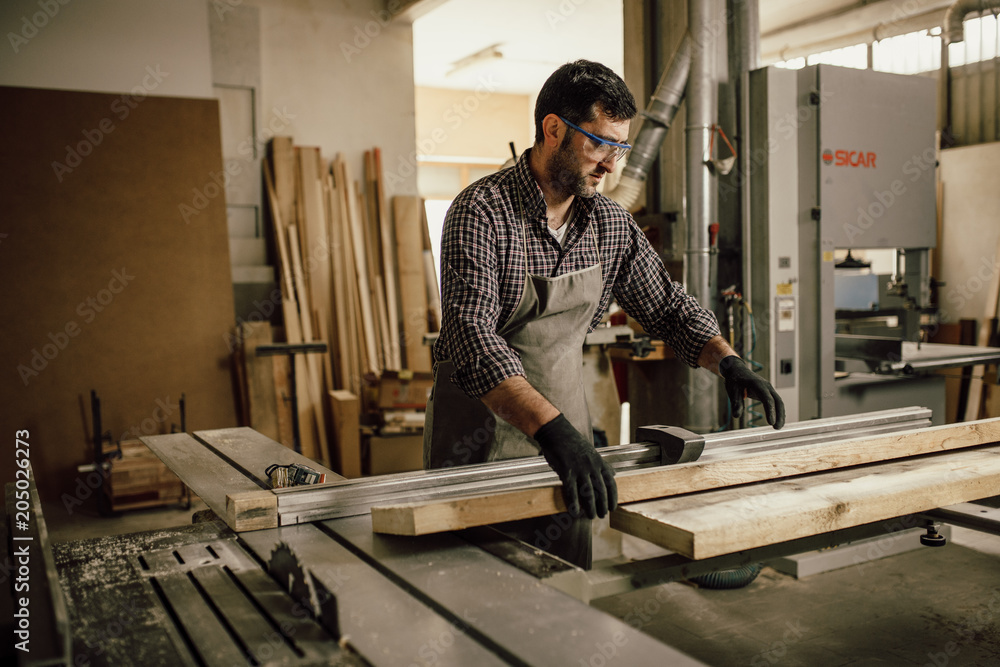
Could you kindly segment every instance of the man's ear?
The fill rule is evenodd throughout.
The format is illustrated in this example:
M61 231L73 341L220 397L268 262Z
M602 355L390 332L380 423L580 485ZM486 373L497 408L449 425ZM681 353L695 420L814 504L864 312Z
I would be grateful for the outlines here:
M567 127L560 120L556 114L549 114L542 119L543 144L553 149L559 146Z

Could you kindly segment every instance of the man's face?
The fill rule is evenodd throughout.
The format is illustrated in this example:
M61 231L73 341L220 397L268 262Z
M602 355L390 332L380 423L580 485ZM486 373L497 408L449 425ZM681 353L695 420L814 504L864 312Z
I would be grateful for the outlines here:
M614 171L617 161L614 155L602 159L602 147L596 141L565 125L566 132L560 145L549 161L547 171L550 182L565 194L588 198L596 195L596 189L605 174ZM614 121L602 112L598 112L595 120L581 124L581 128L597 137L618 143L626 143L630 124L628 120Z

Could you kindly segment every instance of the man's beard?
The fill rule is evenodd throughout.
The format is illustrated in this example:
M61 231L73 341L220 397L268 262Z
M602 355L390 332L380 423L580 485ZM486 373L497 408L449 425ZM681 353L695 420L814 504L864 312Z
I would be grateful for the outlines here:
M567 133L559 148L549 161L547 167L546 172L552 187L567 196L579 196L585 198L592 198L596 193L596 187L591 185L587 181L589 174L580 175L580 163L570 142L571 134Z

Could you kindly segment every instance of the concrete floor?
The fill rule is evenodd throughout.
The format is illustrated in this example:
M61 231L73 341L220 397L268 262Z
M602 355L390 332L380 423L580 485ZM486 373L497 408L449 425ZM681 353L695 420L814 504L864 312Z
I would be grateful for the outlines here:
M597 600L592 605L625 620L647 633L712 666L747 665L751 666L916 665L936 667L971 665L1000 665L1000 537L954 528L952 541L943 548L923 548L866 564L819 574L800 580L766 567L757 580L744 589L725 591L705 590L680 582ZM137 510L115 518L103 518L81 506L70 515L62 505L43 508L53 542L190 524L192 513L205 507L198 501L189 509Z

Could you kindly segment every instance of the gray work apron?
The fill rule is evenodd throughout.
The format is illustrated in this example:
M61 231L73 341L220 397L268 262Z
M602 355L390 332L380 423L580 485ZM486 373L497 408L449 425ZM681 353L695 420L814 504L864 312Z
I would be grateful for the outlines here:
M553 278L527 274L518 307L497 333L519 354L528 382L565 415L572 425L592 443L593 433L583 382L582 352L588 328L601 297L603 279L600 261L593 266ZM470 398L450 380L454 367L450 361L440 361L434 365L434 385L427 407L424 434L424 467L429 469L539 455L539 448L535 441L491 411L479 400ZM506 523L498 527L526 542L589 570L591 562L591 527L588 519L573 520L566 514ZM526 234L522 213L522 237Z

